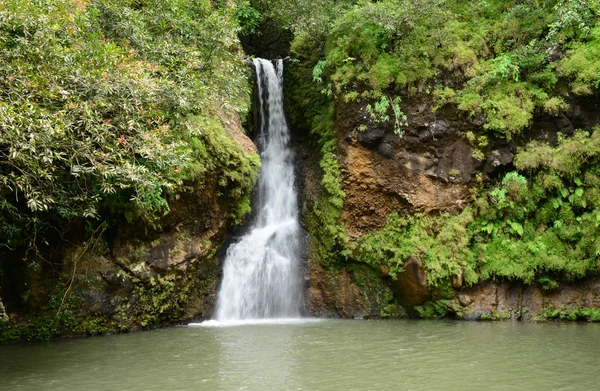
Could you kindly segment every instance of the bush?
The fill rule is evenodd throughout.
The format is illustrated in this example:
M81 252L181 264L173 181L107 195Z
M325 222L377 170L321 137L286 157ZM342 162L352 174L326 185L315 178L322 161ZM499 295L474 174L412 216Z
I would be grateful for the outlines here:
M199 154L195 140L200 139L207 145L217 145L226 133L218 112L224 110L246 111L248 98L247 76L236 35L237 23L234 8L214 6L207 0L183 1L178 0L137 2L97 0L85 3L62 0L43 2L28 0L10 0L0 5L0 180L1 244L10 248L35 245L47 227L78 219L97 219L108 211L115 220L124 217L152 223L169 211L166 196L182 189L184 179L200 179L189 175L224 175L226 181L239 183L239 190L231 197L238 201L248 194L257 162L246 163L244 153L208 148ZM205 168L192 170L192 166Z

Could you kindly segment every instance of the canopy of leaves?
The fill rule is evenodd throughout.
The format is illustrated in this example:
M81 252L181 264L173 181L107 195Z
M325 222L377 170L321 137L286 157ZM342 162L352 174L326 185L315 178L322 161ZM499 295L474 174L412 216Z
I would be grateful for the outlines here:
M165 195L181 189L185 179L201 180L208 175L224 176L223 189L239 186L242 190L232 193L232 200L240 200L249 193L258 165L257 159L251 159L232 143L226 153L214 147L225 134L220 111L246 111L248 98L247 76L236 34L238 28L235 6L213 4L207 0L150 0L146 1L114 0L75 1L71 0L10 0L0 3L0 238L0 244L10 247L33 244L34 233L55 222L98 217L103 213L151 222L169 211ZM239 178L230 173L238 171L244 173Z
M360 98L374 100L401 90L412 93L433 89L441 104L450 103L474 117L483 119L485 129L509 139L520 133L530 124L536 110L542 109L555 114L556 103L565 93L591 94L600 84L598 29L600 3L596 0L540 1L535 0L515 1L493 0L466 1L428 0L384 0L380 1L333 2L318 7L319 15L307 12L309 22L304 22L296 39L306 39L306 35L326 37L326 46L323 56L328 68L320 72L329 76L334 92L349 99ZM283 6L289 16L298 13L303 2L298 0L295 11ZM558 82L561 77L571 81L570 85ZM325 26L318 30L311 23Z

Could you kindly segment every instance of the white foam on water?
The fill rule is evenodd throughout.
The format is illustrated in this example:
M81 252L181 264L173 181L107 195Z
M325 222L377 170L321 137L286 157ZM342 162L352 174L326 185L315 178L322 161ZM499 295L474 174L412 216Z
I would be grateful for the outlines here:
M292 325L314 323L321 322L325 319L311 318L273 318L269 319L255 319L233 320L220 321L216 320L209 320L199 323L191 323L187 325L190 327L216 327L214 328L225 327L247 326L256 325Z

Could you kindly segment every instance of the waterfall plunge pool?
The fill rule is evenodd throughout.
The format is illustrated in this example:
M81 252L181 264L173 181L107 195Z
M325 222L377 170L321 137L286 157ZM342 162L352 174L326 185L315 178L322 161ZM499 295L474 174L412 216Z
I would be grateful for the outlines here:
M180 327L120 335L48 342L0 346L0 390L88 391L111 390L143 391L156 390L468 390L596 390L600 379L600 324L536 324L501 322L424 321L411 320L385 321L333 320L303 321L247 325L236 327Z

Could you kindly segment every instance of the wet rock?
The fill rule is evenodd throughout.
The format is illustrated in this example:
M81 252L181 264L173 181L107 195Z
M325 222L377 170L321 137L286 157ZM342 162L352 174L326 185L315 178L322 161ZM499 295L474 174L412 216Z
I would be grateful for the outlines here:
M361 318L365 316L366 308L364 299L358 287L352 281L350 274L343 268L338 275L337 284L338 288L336 291L335 297L336 307L340 315L344 318Z
M463 314L463 318L471 320L479 318L485 313L493 315L492 319L509 319L530 321L543 314L544 309L548 307L557 308L600 308L600 297L596 292L600 287L600 279L596 278L570 283L562 283L559 288L552 290L546 290L539 286L533 285L524 285L518 282L498 282L486 281L469 288L463 289L458 296L459 303L464 307L468 307Z
M491 317L492 313L490 311L486 310L477 310L472 312L471 312L464 315L462 319L469 321L475 321L483 319L481 318L486 318Z
M443 120L438 120L434 121L430 128L430 134L435 138L439 138L446 134L447 133L449 129L449 125L447 121Z
M362 132L358 132L358 141L362 144L370 148L373 148L380 144L383 139L385 135L385 130L381 127L372 127Z
M411 257L404 265L404 271L396 274L396 280L392 280L391 285L400 303L413 306L424 303L429 297L429 292L427 286L427 281L423 266L422 261Z
M458 298L459 302L462 307L468 307L472 302L473 304L473 298L469 295L464 293L460 293L458 296Z
M513 153L507 147L503 147L492 151L489 155L486 161L484 168L484 172L489 175L501 168L505 168L512 164L514 157Z
M378 152L383 156L389 159L393 158L393 148L391 144L386 142L380 144L378 148Z
M353 282L349 273L344 268L337 273L325 270L324 268L312 260L309 261L310 284L307 290L308 306L308 311L312 316L323 317L362 318L367 315L367 307L364 298L358 286Z
M496 293L497 301L497 309L496 313L500 317L514 319L520 319L522 315L522 305L521 307L523 287L521 283L517 282L512 283L510 282L502 282L497 287Z
M542 313L544 306L544 298L541 290L534 286L527 286L524 291L521 302L522 310L522 315L521 319L526 320L531 320L533 317Z
M559 131L565 134L571 135L574 131L574 127L571 121L566 116L561 114L559 118L556 119L556 124L558 128Z
M462 140L458 140L444 149L440 160L435 172L435 176L446 181L451 181L463 184L468 183L475 171L476 161L472 155L473 151L471 147Z

